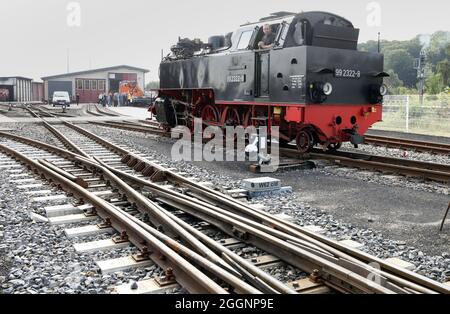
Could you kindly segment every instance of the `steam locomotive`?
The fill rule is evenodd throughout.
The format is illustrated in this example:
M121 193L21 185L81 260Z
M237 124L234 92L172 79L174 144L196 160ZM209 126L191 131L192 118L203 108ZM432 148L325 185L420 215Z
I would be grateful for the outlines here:
M156 115L159 122L169 127L180 125L193 127L194 118L201 118L205 126L267 126L270 131L273 126L279 126L279 141L287 143L295 140L299 151L305 153L317 145L334 150L339 148L343 142L352 142L356 147L364 141L363 136L372 125L382 119L382 100L387 91L382 79L389 75L383 71L384 59L383 54L357 51L359 32L349 21L337 15L325 12L306 12L298 14L287 12L277 12L254 23L241 25L235 32L222 36L211 36L206 44L199 40L180 39L160 65L160 87L157 98L151 109ZM258 44L263 37L263 26L269 24L276 37L272 49L259 49Z

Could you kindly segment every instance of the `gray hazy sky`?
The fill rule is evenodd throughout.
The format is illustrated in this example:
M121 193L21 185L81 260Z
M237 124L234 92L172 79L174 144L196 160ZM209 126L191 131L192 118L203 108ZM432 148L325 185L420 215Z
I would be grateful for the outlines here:
M352 21L355 26L361 29L360 42L376 39L378 30L384 39L410 39L420 33L432 33L438 30L450 30L450 2L439 0L418 1L414 0L377 0L381 7L381 23L380 27L367 25L367 17L372 11L367 11L367 5L375 1L367 0L187 0L78 0L81 10L81 27L69 27L67 21L68 14L67 5L72 1L62 0L16 0L2 2L2 14L0 14L0 76L16 75L29 77L39 80L42 76L65 73L67 69L66 62L66 50L70 51L70 71L75 71L124 64L147 68L152 72L147 75L147 81L157 79L161 48L167 53L171 45L177 41L178 36L207 40L208 36L222 34L233 31L240 25L248 21L255 21L271 12L282 11L298 12L316 10L327 11L341 15Z

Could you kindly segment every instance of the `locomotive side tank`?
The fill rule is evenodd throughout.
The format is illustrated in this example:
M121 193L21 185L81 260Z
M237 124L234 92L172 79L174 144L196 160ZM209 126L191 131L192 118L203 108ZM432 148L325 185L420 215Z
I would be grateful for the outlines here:
M279 12L256 23L243 25L229 37L214 36L207 45L199 41L182 40L172 48L172 53L160 64L160 85L159 96L153 107L159 121L172 127L176 125L192 126L194 116L202 118L205 125L236 126L260 125L279 126L280 140L284 143L295 139L300 152L308 152L316 143L333 150L339 148L342 142L349 141L356 145L363 142L363 135L371 126L382 119L382 99L387 91L382 78L388 76L383 70L383 54L357 51L359 30L344 18L325 12L309 12L297 14ZM258 43L263 36L262 27L268 23L276 35L273 49L258 49Z

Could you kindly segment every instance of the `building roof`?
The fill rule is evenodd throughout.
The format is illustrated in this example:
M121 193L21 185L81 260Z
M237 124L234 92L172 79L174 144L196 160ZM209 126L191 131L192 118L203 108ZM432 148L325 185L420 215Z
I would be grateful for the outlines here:
M119 68L126 68L137 71L147 73L150 71L147 69L141 68L125 65L118 65L120 66L116 66L103 68L89 70L76 72L67 73L58 75L44 77L40 78L43 80L47 80L56 78L60 78L70 76L77 75L86 74L104 71L108 71L113 70Z
M29 78L28 78L20 76L10 76L6 77L0 77L0 80L2 80L14 78L18 79L29 80L31 81L33 79Z

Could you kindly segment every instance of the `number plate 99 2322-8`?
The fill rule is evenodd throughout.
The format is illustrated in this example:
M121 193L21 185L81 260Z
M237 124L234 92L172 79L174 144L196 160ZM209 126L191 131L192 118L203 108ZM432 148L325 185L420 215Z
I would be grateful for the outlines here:
M343 78L358 79L361 77L361 71L357 70L345 69L336 68L334 74L335 77L339 78Z

